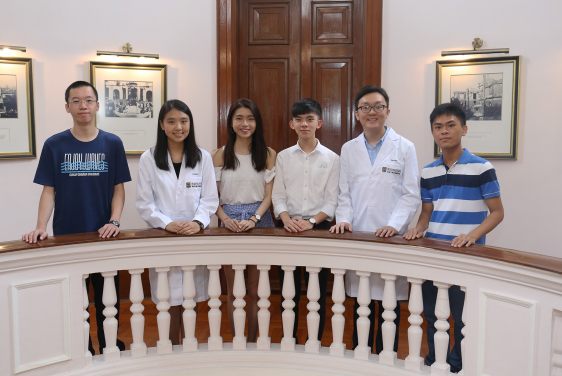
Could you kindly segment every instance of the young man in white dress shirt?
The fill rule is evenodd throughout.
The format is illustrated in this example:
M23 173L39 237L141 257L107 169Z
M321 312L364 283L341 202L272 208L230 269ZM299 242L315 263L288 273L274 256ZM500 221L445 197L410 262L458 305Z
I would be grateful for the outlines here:
M302 232L312 229L329 229L336 210L338 191L338 185L340 166L338 155L322 145L315 137L315 133L322 125L322 109L320 103L307 97L296 102L292 108L292 119L289 126L298 134L298 144L282 151L277 155L276 166L276 175L272 195L275 216L279 219L276 227L281 227L290 232ZM319 333L319 340L321 340L326 316L326 293L329 269L323 268L319 274L321 296L319 300L320 308L318 312L320 316ZM294 272L295 292L294 303L295 321L293 329L293 335L295 339L298 326L299 303L301 292L301 267L297 267ZM282 287L284 278L284 271L279 267L280 282ZM307 287L308 285L308 273L304 273Z
M406 232L420 204L419 173L415 148L412 142L399 135L385 123L390 113L388 95L385 90L376 86L370 85L362 88L358 93L355 100L355 114L357 121L361 123L364 133L343 145L341 155L340 190L336 215L337 225L333 226L330 231L336 234L354 230L371 232L380 237L389 237ZM372 273L370 277L371 298L369 319L371 324L369 334L368 346L373 347L375 314L375 301L379 301L378 326L376 341L376 354L380 353L383 348L381 326L384 321L382 315L384 309L382 305L384 282L378 273ZM359 279L354 271L346 271L346 292L348 296L357 298ZM398 277L395 283L397 300L408 299L408 283L405 277ZM354 313L354 331L353 336L354 348L357 347L357 311L358 305L356 299ZM395 322L397 329L400 321L400 305L397 301L395 312L397 316ZM397 351L398 331L395 336L394 351Z

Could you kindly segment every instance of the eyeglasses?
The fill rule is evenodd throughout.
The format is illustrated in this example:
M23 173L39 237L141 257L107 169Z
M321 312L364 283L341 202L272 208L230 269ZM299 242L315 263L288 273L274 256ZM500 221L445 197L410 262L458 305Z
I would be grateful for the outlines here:
M386 108L388 108L388 106L384 105L378 105L374 106L365 106L357 107L364 113L369 113L372 108L376 113L380 113L381 112Z
M98 102L95 100L90 99L86 100L74 100L66 103L73 106L78 106L82 103L87 104L85 105L90 106L95 104Z

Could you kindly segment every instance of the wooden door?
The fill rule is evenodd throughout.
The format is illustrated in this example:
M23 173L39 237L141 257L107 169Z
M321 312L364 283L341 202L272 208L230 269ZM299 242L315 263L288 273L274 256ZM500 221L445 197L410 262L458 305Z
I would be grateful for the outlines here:
M320 102L323 108L323 126L316 135L324 145L339 154L342 144L361 133L361 127L356 127L353 112L354 96L361 87L367 84L380 84L380 72L382 0L360 0L346 1L322 0L217 0L218 10L218 147L226 142L226 120L230 104L238 98L245 97L253 100L259 106L264 122L264 131L267 144L278 152L295 144L297 140L295 132L289 128L290 110L294 102L303 97L310 97Z

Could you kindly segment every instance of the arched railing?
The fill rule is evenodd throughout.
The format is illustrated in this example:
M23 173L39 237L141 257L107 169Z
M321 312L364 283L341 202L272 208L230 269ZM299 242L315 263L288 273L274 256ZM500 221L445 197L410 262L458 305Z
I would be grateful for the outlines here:
M448 286L459 285L465 291L463 361L465 375L562 375L562 259L491 247L477 246L453 250L446 242L424 239L408 242L400 238L379 239L368 233L334 235L322 230L290 235L281 229L255 229L247 233L235 234L223 229L208 229L195 236L179 236L160 230L123 231L116 239L99 239L96 234L80 234L54 237L33 245L18 242L0 243L0 369L0 374L51 375L128 375L161 374L209 369L246 369L259 374L273 369L284 370L291 374L392 375L447 375L449 371L445 360L448 343ZM269 340L270 294L268 271L272 265L280 265L289 275L296 266L305 266L310 273L308 289L308 340L305 345L295 345L292 335L294 286L292 278L284 278L283 340L278 345ZM89 274L100 271L104 277L104 327L107 344L103 355L92 357L88 350L87 298L84 281ZM183 345L172 347L167 335L169 328L166 274L171 266L181 266L184 274L184 321L186 332ZM144 325L140 274L146 267L155 267L161 281L158 292L158 318L159 340L156 348L147 348L143 340ZM115 313L116 292L112 277L119 270L128 270L131 275L131 323L133 342L131 350L120 352L116 345L117 327ZM422 337L422 301L421 282L431 279L438 288L437 318L435 342L436 361L432 367L424 366L420 353ZM393 312L396 299L394 282L397 276L406 276L411 285L408 339L409 353L405 360L398 360L392 346L394 341ZM374 356L367 344L369 289L370 273L381 273L385 282L384 299L383 352ZM198 265L206 265L210 271L209 292L209 339L207 344L198 344L193 334L195 327L193 269ZM259 336L256 344L246 343L244 335L244 269L246 265L257 265L259 272ZM325 349L318 341L318 270L329 267L334 276L332 318L333 343ZM222 265L232 265L235 272L235 330L233 343L223 343L220 331L221 311L219 270ZM360 278L358 302L358 348L346 349L342 341L344 331L353 329L344 327L344 272L353 269Z

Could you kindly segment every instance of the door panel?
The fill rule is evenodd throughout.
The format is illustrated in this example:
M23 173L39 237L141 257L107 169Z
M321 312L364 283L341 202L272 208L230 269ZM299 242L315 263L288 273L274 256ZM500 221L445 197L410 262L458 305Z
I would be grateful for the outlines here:
M315 83L312 95L322 106L323 112L323 125L321 129L317 131L316 135L323 145L339 154L342 145L349 139L350 133L347 126L350 122L349 102L349 98L352 88L352 68L352 59L323 59L313 58L313 77L312 82Z
M284 143L284 139L288 137L288 119L286 111L288 98L288 59L249 59L249 93L248 97L254 101L258 106L262 115L264 126L264 133L266 144L276 150L282 150ZM276 137L280 132L271 132L272 129L280 130L283 137Z
M260 108L264 122L264 131L267 144L278 152L295 144L297 140L295 132L289 128L290 109L294 102L303 97L315 98L323 107L323 126L316 135L324 145L339 154L343 143L360 134L362 129L356 126L353 111L354 94L365 84L380 84L380 66L382 7L382 0L356 0L352 1L322 0L217 0L218 18L219 107L218 146L224 145L226 138L226 120L228 108L234 100L243 97L253 100Z

